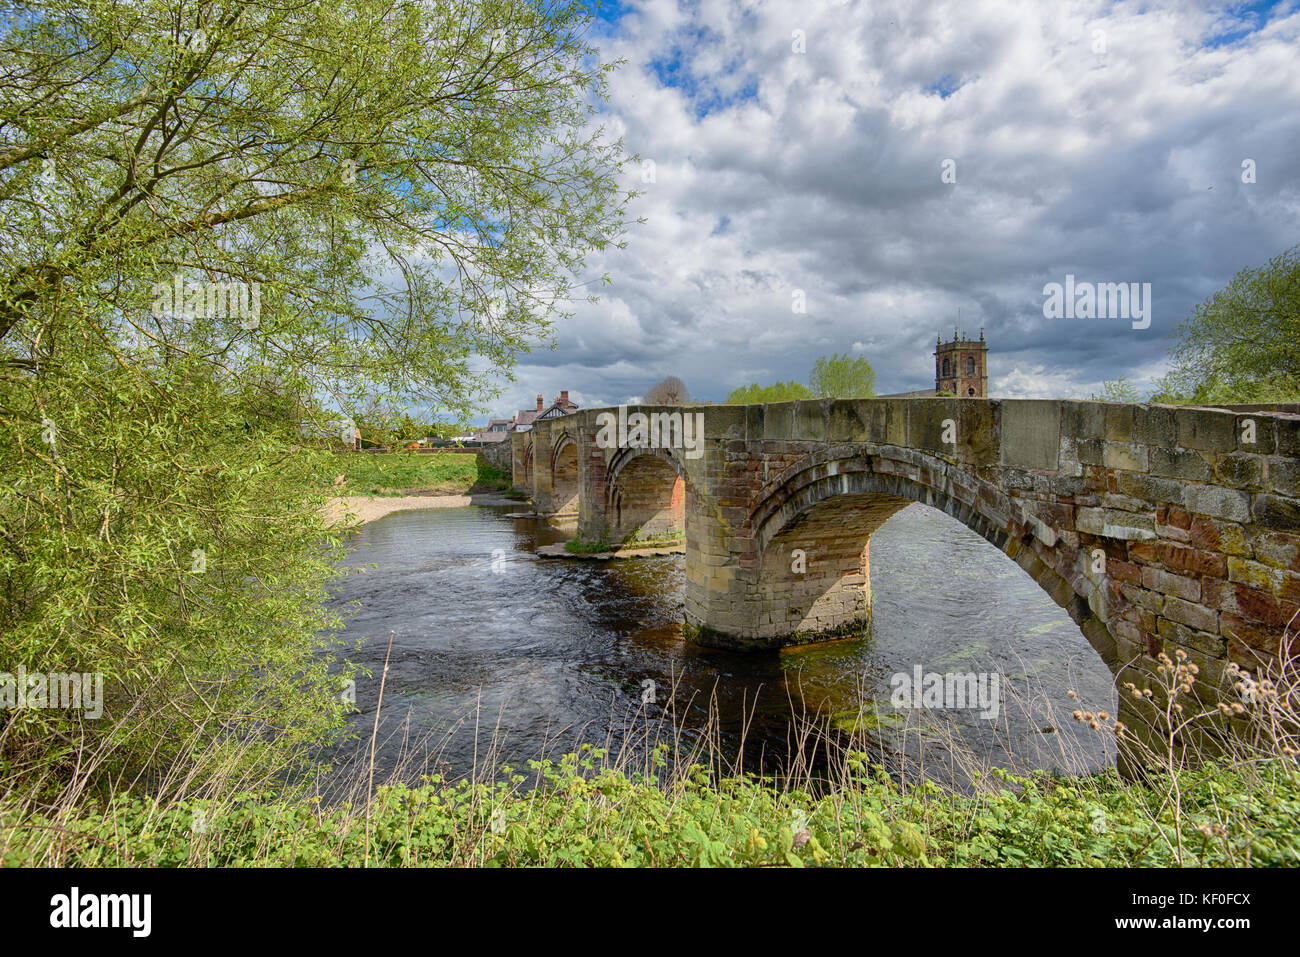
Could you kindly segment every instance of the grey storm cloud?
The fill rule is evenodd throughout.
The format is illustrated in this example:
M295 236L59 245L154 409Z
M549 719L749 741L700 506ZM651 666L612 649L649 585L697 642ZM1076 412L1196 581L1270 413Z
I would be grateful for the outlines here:
M694 396L718 401L739 384L806 378L815 358L838 350L870 359L882 392L931 387L935 335L983 328L990 345L991 394L1008 396L1085 396L1121 374L1144 384L1163 372L1170 334L1194 306L1244 267L1259 265L1300 240L1300 72L1294 65L1300 14L1294 1L1239 13L1229 5L1188 2L1024 4L1013 0L934 2L646 2L631 4L594 36L607 58L626 58L598 120L654 167L628 165L628 185L640 190L625 248L592 258L589 268L614 280L556 329L556 347L527 354L493 412L506 413L567 388L581 405L617 403L642 394L666 375L680 375ZM1135 331L1123 320L1044 319L1043 287L1068 275L1091 282L1150 282L1154 297L1151 328ZM791 311L796 289L807 297L806 315ZM955 162L956 183L941 180L944 160ZM1256 183L1241 179L1245 160L1255 163Z

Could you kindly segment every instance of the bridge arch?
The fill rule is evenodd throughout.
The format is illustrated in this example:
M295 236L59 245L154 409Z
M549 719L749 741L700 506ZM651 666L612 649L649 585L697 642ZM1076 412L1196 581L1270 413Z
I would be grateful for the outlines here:
M579 507L580 480L579 461L579 446L574 437L565 430L554 436L550 462L552 495L551 500L551 514L557 515L577 514Z
M622 449L609 464L605 486L605 507L612 541L621 541L634 534L646 538L684 532L686 516L686 471L684 465L670 449Z
M1113 673L1123 664L1117 658L1112 622L1129 611L1123 599L1090 581L1082 571L1088 556L1073 548L1040 548L1030 522L1020 537L1006 532L1008 514L1018 507L992 486L967 473L958 487L952 480L952 467L938 457L908 450L904 462L847 448L825 450L792 464L764 486L750 512L750 527L758 553L756 587L763 604L773 610L769 634L759 636L781 645L858 632L869 620L871 599L869 565L870 537L889 517L914 502L939 509L963 524L1017 563L1072 618Z

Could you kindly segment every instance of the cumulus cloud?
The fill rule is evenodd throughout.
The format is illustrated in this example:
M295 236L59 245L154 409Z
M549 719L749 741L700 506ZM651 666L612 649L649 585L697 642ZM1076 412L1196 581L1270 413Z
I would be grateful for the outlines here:
M643 0L599 25L597 40L607 58L626 57L599 121L654 166L631 167L629 184L644 191L631 210L647 222L632 229L625 248L591 260L592 275L609 274L614 283L557 329L556 348L528 354L495 411L505 414L564 389L599 402L625 402L667 375L679 375L695 397L717 400L747 381L805 380L817 356L841 350L871 360L881 392L930 387L935 335L983 328L990 347L991 393L1008 396L1079 396L1122 374L1142 384L1162 372L1169 334L1194 306L1243 267L1258 265L1295 243L1300 201L1300 71L1294 67L1300 15L1294 2L1235 6L1178 0L1162 3L1061 2L1047 7L1006 0L685 3ZM1145 331L1121 321L1045 319L1043 286L1069 275L1088 282L1151 282L1154 319ZM1242 182L1245 160L1254 161L1256 183ZM800 292L807 312L791 311ZM945 160L956 180L943 182Z

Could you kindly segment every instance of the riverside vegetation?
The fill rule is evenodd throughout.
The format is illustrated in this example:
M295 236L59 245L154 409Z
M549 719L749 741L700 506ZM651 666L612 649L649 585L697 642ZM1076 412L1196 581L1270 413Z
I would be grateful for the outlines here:
M375 787L373 763L358 766L351 793L329 802L306 786L286 790L232 762L220 787L192 788L193 774L177 773L158 794L64 794L51 806L33 799L0 803L0 861L7 865L218 866L1263 866L1300 864L1300 777L1296 703L1300 698L1288 642L1259 675L1230 670L1241 702L1205 712L1196 707L1197 668L1182 657L1163 658L1155 689L1124 688L1153 702L1168 748L1148 751L1110 714L1077 709L1071 717L1097 733L1117 735L1147 771L1137 780L1125 780L1113 769L1092 776L1062 777L1040 772L974 771L967 791L943 788L929 779L900 779L869 759L862 738L831 735L820 719L799 721L799 759L779 777L747 775L725 765L710 734L685 751L680 736L657 731L638 759L627 745L586 745L556 761L533 760L526 773L490 762L458 781L427 773L412 787L397 769L390 782ZM1196 723L1216 715L1238 722L1237 734L1217 742L1212 758L1197 751ZM805 758L819 750L832 760L819 772ZM944 750L962 754L963 742L948 735Z
M322 487L329 487L334 494L388 496L411 494L444 495L461 495L476 491L505 491L511 488L511 479L473 453L427 453L402 452L398 453L368 453L340 455L329 460L319 480ZM339 484L337 476L343 476L344 481Z

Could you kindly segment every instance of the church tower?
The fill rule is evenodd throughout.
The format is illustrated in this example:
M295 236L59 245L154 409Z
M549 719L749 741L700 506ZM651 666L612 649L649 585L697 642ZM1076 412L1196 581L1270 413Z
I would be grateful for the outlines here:
M965 339L955 327L952 342L944 343L936 336L935 367L935 390L939 393L945 393L964 398L972 397L987 398L987 348L982 327L978 340Z

